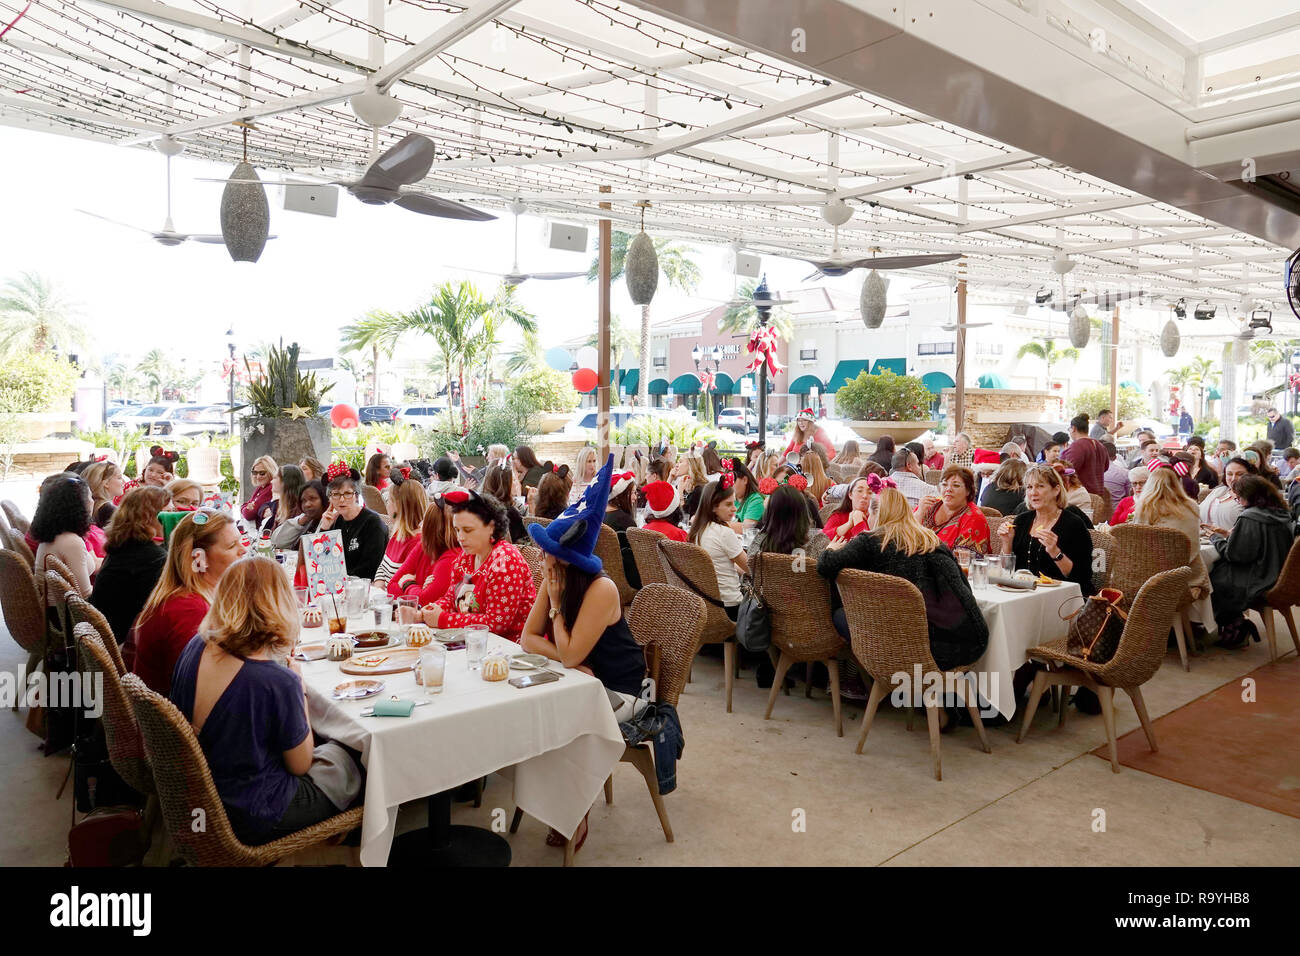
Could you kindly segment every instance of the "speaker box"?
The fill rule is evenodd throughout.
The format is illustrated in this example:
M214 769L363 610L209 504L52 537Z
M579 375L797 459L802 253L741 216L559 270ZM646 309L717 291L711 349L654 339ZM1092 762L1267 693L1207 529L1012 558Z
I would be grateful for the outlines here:
M306 183L285 184L283 208L287 211L293 211L331 217L336 217L338 204L338 187L328 184Z
M586 252L588 247L588 228L548 220L545 225L544 238L547 247L551 249L578 252Z
M757 279L760 274L761 256L741 252L737 252L735 256L734 273L738 276Z

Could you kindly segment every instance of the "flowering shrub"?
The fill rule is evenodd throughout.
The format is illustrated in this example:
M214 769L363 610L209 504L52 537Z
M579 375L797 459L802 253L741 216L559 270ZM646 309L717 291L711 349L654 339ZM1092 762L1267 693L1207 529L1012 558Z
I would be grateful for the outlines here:
M874 374L863 372L840 388L835 397L837 407L848 419L870 421L919 421L928 419L933 396L918 377L900 376L886 368Z

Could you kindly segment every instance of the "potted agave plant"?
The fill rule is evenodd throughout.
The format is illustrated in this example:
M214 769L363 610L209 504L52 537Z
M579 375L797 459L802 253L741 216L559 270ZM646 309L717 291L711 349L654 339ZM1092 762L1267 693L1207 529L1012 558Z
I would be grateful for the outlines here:
M267 454L278 463L295 463L308 456L324 461L329 460L331 451L330 423L319 412L320 399L333 385L318 385L314 372L303 374L298 369L299 345L293 342L288 348L271 347L265 365L265 374L254 379L249 366L248 403L236 409L250 411L240 419L240 467L238 476L242 498L252 493L251 466L260 457Z
M929 417L932 395L920 379L912 376L900 376L886 368L874 374L863 372L840 388L835 396L836 408L849 420L848 425L861 437L874 442L888 434L898 443L907 442L934 428L937 423Z

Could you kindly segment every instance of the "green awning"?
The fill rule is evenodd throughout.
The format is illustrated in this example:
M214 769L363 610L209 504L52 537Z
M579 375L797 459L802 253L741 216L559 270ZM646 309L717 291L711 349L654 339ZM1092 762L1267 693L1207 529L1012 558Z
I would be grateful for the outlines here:
M757 394L757 387L754 373L750 372L735 379L732 389L732 395L742 395L743 382L749 381L752 390L752 394Z
M955 382L947 373L935 371L926 373L922 376L921 381L930 392L936 396L940 394L942 389L955 387Z
M611 386L614 382L616 377L616 370L611 369L610 376L610 382ZM596 393L596 387L581 393L587 395L592 395Z
M836 367L826 383L826 393L834 393L848 381L856 379L860 373L868 371L871 363L865 360L842 360L838 362Z
M1145 391L1141 385L1135 381L1131 380L1125 380L1120 383L1121 388L1132 388L1141 391Z
M896 358L892 359L877 359L872 369L872 374L877 374L883 369L888 369L898 376L906 375L906 360L902 358Z
M821 392L825 392L825 384L817 377L813 375L803 375L791 383L788 388L789 394L796 395L801 395L810 394L812 389L815 388Z
M728 373L717 372L715 377L716 381L711 393L716 395L721 394L731 394L736 383Z
M1211 386L1207 393L1207 399L1212 400L1220 400L1222 397L1220 390L1216 387Z
M650 381L647 391L649 395L666 395L668 388L668 383L666 379L660 378L655 378Z
M700 387L700 380L692 373L684 373L672 381L671 386L674 395L685 395L698 394Z
M1009 387L1005 378L997 373L985 373L980 376L978 380L978 387L982 389L1006 389Z
M621 386L622 391L630 395L636 394L639 383L639 368L629 369L624 371Z

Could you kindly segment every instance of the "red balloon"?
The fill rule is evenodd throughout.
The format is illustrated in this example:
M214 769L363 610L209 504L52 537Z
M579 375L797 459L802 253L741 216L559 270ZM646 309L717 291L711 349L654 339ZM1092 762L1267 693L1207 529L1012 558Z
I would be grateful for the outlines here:
M359 413L355 407L345 404L335 404L331 410L330 416L332 424L336 427L346 429L359 427Z
M572 379L574 388L581 393L588 392L596 388L597 382L597 374L595 370L582 368L573 373Z

